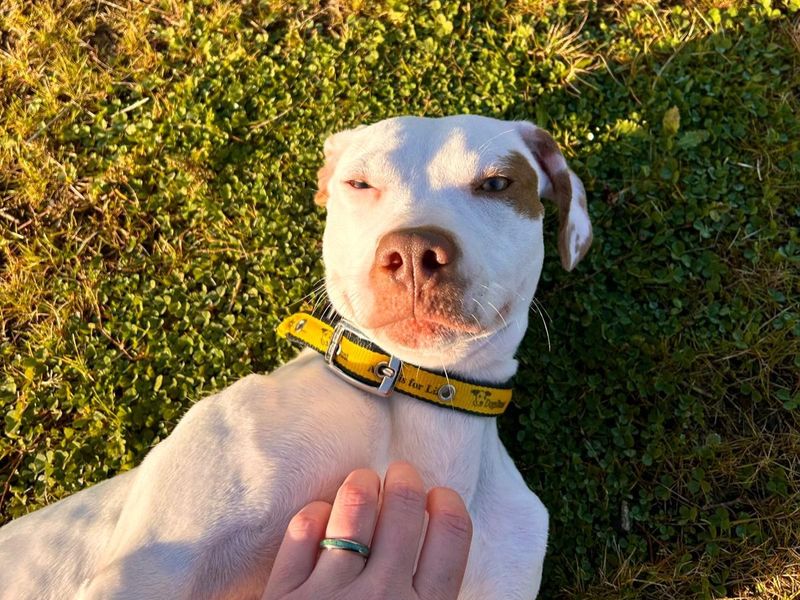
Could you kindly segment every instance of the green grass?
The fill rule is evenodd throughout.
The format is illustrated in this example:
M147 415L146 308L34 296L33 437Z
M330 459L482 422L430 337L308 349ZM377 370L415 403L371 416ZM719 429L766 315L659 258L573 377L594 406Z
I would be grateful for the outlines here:
M279 319L300 306L322 274L319 243L324 216L312 202L323 137L331 131L399 114L441 115L466 112L534 121L552 131L588 190L596 244L576 272L566 275L555 260L554 214L546 218L548 253L536 310L523 346L514 407L500 422L504 438L527 481L551 510L551 537L542 598L800 598L800 147L800 24L797 0L663 2L503 0L479 2L295 2L263 1L6 0L0 8L0 410L5 434L0 441L0 513L5 521L134 466L196 400L252 371L269 371L293 352L273 334Z

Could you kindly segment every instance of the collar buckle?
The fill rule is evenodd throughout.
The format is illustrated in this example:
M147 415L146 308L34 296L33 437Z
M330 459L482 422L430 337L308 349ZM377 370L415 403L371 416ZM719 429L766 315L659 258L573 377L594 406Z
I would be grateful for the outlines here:
M390 355L388 361L383 361L373 366L373 373L381 378L380 384L375 385L366 383L353 377L344 371L335 360L341 349L341 343L345 333L349 333L369 342L368 337L343 318L336 326L324 355L325 361L329 368L340 377L352 385L364 391L384 397L388 397L392 392L399 378L402 360Z

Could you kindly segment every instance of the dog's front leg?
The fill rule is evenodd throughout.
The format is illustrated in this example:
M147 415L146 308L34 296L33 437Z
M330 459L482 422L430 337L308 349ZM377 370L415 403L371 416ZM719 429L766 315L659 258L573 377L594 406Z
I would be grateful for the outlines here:
M304 355L268 377L250 376L192 408L170 437L153 449L141 466L99 570L82 586L81 600L164 599L257 598L265 584L274 555L291 516L312 499L332 499L339 484L351 470L368 465L376 429L375 405L329 374L317 357Z

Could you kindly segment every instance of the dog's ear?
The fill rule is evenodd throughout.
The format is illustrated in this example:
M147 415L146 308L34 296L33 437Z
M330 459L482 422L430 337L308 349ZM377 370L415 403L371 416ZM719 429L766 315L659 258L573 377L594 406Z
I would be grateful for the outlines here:
M324 165L318 170L317 177L317 191L314 198L314 202L320 206L325 206L329 197L328 188L330 179L335 169L337 161L345 149L352 140L352 134L363 127L363 125L353 129L345 130L328 136L324 143Z
M581 180L569 168L564 157L552 136L544 130L528 122L518 122L519 132L526 145L544 171L545 181L540 182L539 193L543 197L554 201L558 207L559 215L559 241L558 246L562 265L567 271L571 271L588 251L592 241L592 228L587 209L585 190Z

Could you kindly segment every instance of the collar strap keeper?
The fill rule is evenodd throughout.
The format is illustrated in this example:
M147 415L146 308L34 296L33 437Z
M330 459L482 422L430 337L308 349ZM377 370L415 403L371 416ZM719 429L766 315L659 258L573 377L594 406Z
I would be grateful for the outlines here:
M276 330L280 336L298 345L309 347L322 354L328 367L340 377L359 389L384 397L388 396L395 390L411 397L447 408L483 416L497 416L505 411L511 399L512 391L509 385L499 386L449 377L444 374L405 363L376 346L361 332L347 321L341 320L335 327L306 313L296 313L283 321Z

